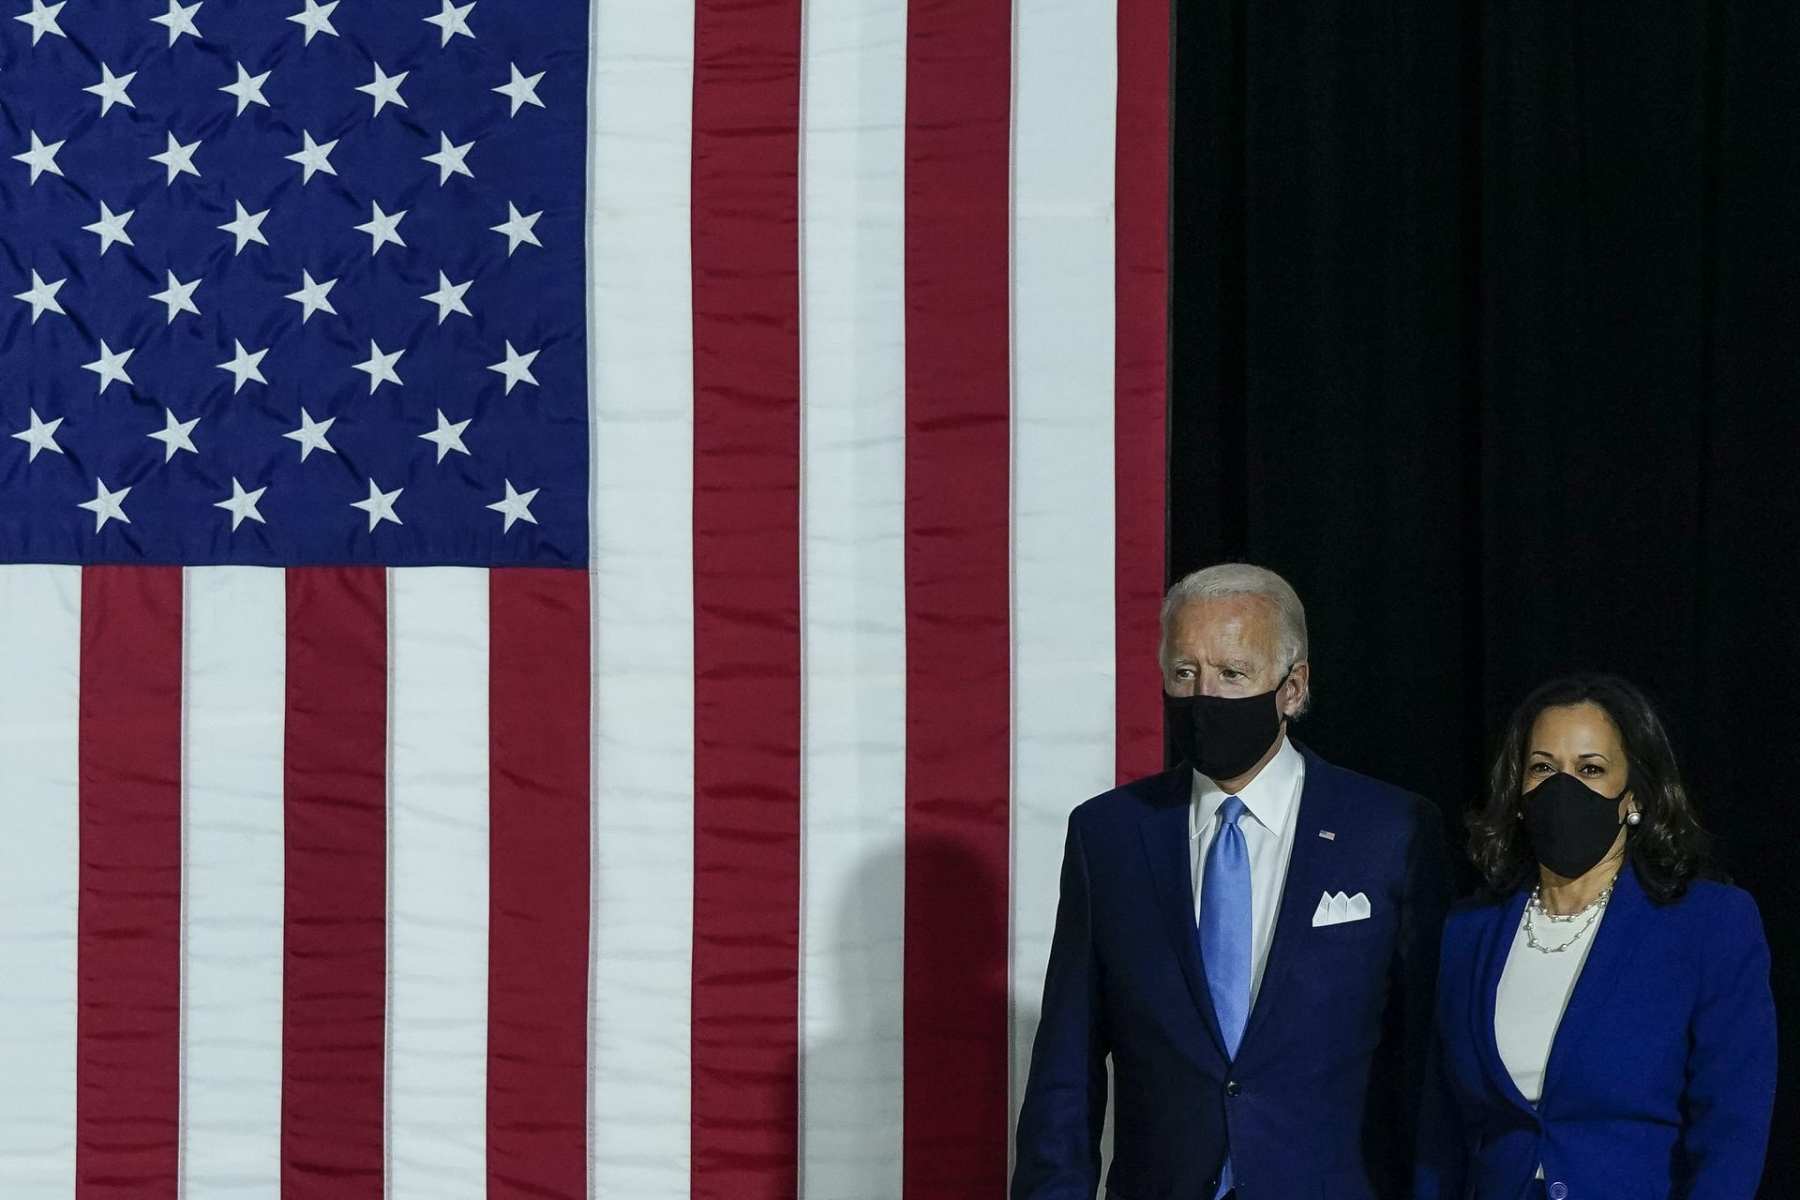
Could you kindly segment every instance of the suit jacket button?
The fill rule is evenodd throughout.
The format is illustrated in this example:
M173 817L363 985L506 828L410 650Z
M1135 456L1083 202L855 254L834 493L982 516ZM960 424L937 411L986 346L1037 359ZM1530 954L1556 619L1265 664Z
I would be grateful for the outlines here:
M1552 1183L1549 1189L1549 1194L1552 1200L1567 1200L1569 1193L1568 1185L1561 1181L1557 1181Z
M1236 1097L1240 1095L1242 1090L1241 1086L1236 1080L1230 1080L1225 1086L1225 1092L1228 1097ZM1566 1200L1562 1196L1556 1200Z

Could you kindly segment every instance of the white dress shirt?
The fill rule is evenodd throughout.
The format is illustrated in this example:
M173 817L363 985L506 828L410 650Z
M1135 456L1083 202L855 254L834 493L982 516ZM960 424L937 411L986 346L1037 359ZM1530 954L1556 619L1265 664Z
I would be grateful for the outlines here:
M1249 855L1252 898L1252 965L1250 1002L1253 1006L1262 981L1294 843L1298 803L1304 781L1305 761L1284 734L1279 751L1237 795L1248 811L1239 823ZM1228 795L1212 780L1196 771L1194 775L1190 813L1190 860L1196 925L1199 920L1206 853L1218 831L1218 812Z
M1603 909L1592 927L1565 952L1545 953L1529 947L1523 917L1517 930L1498 984L1495 1014L1495 1039L1502 1062L1523 1098L1535 1105L1540 1102L1549 1058L1555 1036L1604 917ZM1567 925L1540 919L1533 923L1540 943L1555 947L1569 942L1573 931ZM1536 1177L1545 1178L1541 1164Z

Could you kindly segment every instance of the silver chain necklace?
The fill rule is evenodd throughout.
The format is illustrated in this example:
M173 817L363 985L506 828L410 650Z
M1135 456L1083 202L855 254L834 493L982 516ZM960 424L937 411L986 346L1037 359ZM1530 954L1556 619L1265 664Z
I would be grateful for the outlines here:
M1594 926L1607 905L1613 890L1614 882L1610 884L1588 905L1578 912L1566 915L1552 914L1543 908L1541 897L1541 884L1534 887L1526 910L1525 930L1528 947L1544 954L1564 953L1578 943ZM1580 928L1566 941L1558 945L1547 945L1539 941L1536 934L1535 921L1540 917L1556 925L1569 925L1586 917Z

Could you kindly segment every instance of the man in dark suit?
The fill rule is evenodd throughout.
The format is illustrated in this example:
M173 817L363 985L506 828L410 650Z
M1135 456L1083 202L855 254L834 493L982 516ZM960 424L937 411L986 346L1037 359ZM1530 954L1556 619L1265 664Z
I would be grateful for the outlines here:
M1305 613L1292 588L1273 571L1225 563L1190 575L1172 587L1162 609L1162 661L1169 727L1185 759L1176 769L1120 787L1081 804L1070 817L1043 1007L1018 1129L1012 1200L1092 1200L1098 1187L1109 1056L1114 1076L1115 1139L1106 1195L1124 1200L1357 1200L1403 1194L1411 1122L1428 1044L1438 942L1448 898L1441 823L1434 806L1409 793L1325 762L1288 739L1288 725L1309 703Z

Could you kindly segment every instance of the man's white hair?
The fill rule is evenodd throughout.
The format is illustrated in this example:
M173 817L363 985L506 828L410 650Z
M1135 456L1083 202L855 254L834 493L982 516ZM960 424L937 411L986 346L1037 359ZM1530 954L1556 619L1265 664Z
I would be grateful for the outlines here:
M1304 608L1294 588L1277 573L1264 567L1243 563L1221 563L1190 573L1171 586L1163 602L1160 615L1161 633L1160 654L1166 658L1168 638L1173 617L1186 604L1197 600L1240 595L1259 596L1269 601L1275 609L1277 646L1283 677L1295 664L1308 658L1308 637ZM1311 701L1309 696L1302 699L1303 707Z

